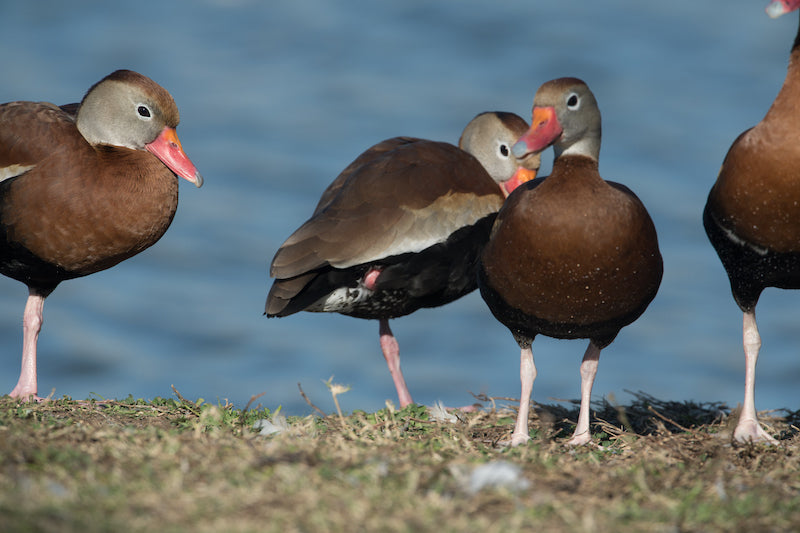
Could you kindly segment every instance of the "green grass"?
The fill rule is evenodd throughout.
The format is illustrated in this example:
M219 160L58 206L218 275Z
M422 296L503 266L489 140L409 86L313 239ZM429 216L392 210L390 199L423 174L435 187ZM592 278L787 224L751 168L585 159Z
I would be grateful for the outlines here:
M460 415L456 423L434 421L424 407L289 418L285 432L262 437L253 425L281 414L259 406L242 410L228 405L186 400L177 393L171 399L103 401L61 399L33 406L0 397L0 530L5 531L291 531L557 531L582 532L787 531L800 529L800 460L798 456L798 412L766 419L770 430L782 438L779 446L731 444L731 415L725 405L664 402L639 394L631 405L596 404L593 415L594 445L573 449L562 446L577 419L574 406L538 406L531 418L531 442L514 450L497 445L512 432L514 415L507 407ZM518 472L511 484L472 490L470 483L478 467L501 462Z

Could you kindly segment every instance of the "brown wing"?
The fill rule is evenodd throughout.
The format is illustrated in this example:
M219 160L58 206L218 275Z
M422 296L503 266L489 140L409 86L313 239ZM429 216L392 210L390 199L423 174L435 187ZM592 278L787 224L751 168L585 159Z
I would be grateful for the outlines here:
M292 277L326 265L343 268L398 254L420 251L445 239L456 230L470 224L499 209L504 199L498 187L475 158L451 144L408 138L396 138L380 143L363 154L344 171L325 192L313 216L304 224L281 246L272 262L271 275L278 278Z
M420 142L422 139L407 137L395 137L381 142L371 147L360 155L344 169L322 194L314 213L315 215L331 203L343 186L346 181L357 171L366 165L379 160L387 154L404 145Z
M61 147L81 143L82 139L74 123L74 117L53 104L32 102L11 102L0 106L0 178L5 179L21 174L50 156Z

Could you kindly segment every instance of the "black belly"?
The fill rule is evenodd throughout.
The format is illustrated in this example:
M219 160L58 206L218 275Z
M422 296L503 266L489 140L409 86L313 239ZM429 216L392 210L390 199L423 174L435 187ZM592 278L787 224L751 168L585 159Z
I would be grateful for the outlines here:
M344 288L353 291L361 291L359 284L367 272L376 268L382 270L376 281L375 289L370 296L344 310L330 309L330 311L366 319L387 319L407 315L421 308L441 306L462 297L477 288L476 273L479 256L488 239L489 233L496 215L492 214L473 225L457 230L445 241L418 252L401 254L343 269L328 267L319 270L278 316L285 316L309 308L335 290Z
M721 227L706 204L703 215L703 222L706 233L712 245L715 249L728 275L734 299L742 311L748 312L754 309L763 290L768 287L787 289L800 289L800 252L776 252L760 248L731 236L730 232Z
M49 295L61 281L82 276L70 272L59 266L43 260L21 245L7 242L4 232L0 237L0 273L23 283L36 290L41 294L45 296Z

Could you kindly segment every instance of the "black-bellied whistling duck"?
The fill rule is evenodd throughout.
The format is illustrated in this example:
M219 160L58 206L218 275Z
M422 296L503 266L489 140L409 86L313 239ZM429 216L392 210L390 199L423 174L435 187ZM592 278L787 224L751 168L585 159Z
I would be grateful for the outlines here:
M655 227L641 201L625 186L602 179L598 171L601 131L600 113L593 94L582 80L563 78L544 83L534 97L532 127L512 148L517 158L530 157L553 145L555 154L551 175L522 185L510 195L497 217L478 269L480 293L496 318L510 329L521 350L521 391L520 408L510 443L515 446L528 441L528 416L531 391L536 374L531 345L537 333L561 339L590 338L581 366L581 407L576 429L568 444L579 445L590 442L589 415L591 392L601 350L612 342L622 327L638 318L656 295L663 271Z
M800 27L791 52L787 75L782 88L762 121L739 136L730 147L704 209L703 221L706 232L728 275L733 296L743 313L743 344L746 364L744 401L733 437L739 441L777 442L759 424L755 407L755 369L761 343L755 317L755 309L761 293L767 287L800 289L800 143ZM768 15L776 17L800 8L800 0L776 0L767 7Z
M164 234L173 219L178 203L177 174L200 187L203 179L181 148L175 129L179 121L178 109L169 93L147 77L128 70L118 70L91 87L78 106L71 104L60 108L52 104L20 101L0 105L0 273L27 284L29 295L24 313L22 370L17 384L9 395L16 398L38 400L36 344L41 327L44 300L61 281L87 275L109 268L151 246Z
M292 234L276 252L269 274L276 279L268 295L265 315L283 317L300 311L335 312L354 317L379 320L380 344L395 385L401 407L413 402L400 369L398 344L389 327L389 319L407 315L423 307L442 306L476 289L475 270L479 251L486 242L492 222L507 193L521 182L535 177L535 172L519 166L510 151L515 140L528 128L524 120L514 114L498 112L480 114L466 126L457 148L450 144L406 137L391 138L370 148L350 164L324 192L311 218ZM527 163L528 168L538 169L538 158Z

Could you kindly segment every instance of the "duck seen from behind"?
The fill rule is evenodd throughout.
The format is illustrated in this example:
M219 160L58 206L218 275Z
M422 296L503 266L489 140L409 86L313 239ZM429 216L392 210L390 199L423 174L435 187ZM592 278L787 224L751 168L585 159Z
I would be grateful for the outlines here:
M662 278L663 268L655 227L642 202L624 185L602 179L598 171L601 136L601 116L594 96L584 81L574 78L562 78L543 83L534 97L531 127L512 148L517 159L530 157L553 145L555 155L551 175L524 184L511 194L498 214L478 270L481 295L495 317L509 329L521 349L520 362L521 394L519 411L511 440L512 447L529 441L528 420L532 387L537 374L531 347L534 338L539 334L562 339L588 338L590 342L581 362L581 402L577 426L567 445L582 445L590 442L589 415L591 392L601 351L615 339L621 328L637 319L655 297Z
M511 153L513 142L528 129L524 120L512 113L494 112L480 114L466 126L458 146L411 137L396 137L378 143L357 157L325 190L312 216L281 245L271 262L270 275L275 278L267 298L265 313L268 317L284 317L301 311L330 312L379 321L380 346L392 375L401 408L413 402L400 368L399 346L389 326L389 319L407 315L421 308L441 306L455 300L475 289L478 253L487 240L490 228L506 194L520 183L534 177L539 159L527 163L532 170L519 166Z
M762 292L767 287L800 289L800 142L800 26L791 50L787 75L780 91L761 122L741 134L733 143L726 155L716 181L709 194L703 214L704 228L727 273L734 299L743 314L743 345L745 357L745 388L743 404L734 433L734 440L773 443L777 441L760 426L755 408L755 372L761 341L756 322L755 309ZM767 13L774 18L798 9L800 0L774 0L767 8Z
M91 274L111 267L151 246L166 232L176 211L178 199L177 175L198 186L202 186L202 178L181 147L175 129L179 121L178 109L169 93L149 78L130 70L117 70L91 87L80 103L59 107L50 103L19 101L0 105L0 273L27 284L29 292L23 319L23 352L20 378L10 394L14 398L39 400L37 377L37 339L42 326L43 301L62 281Z

